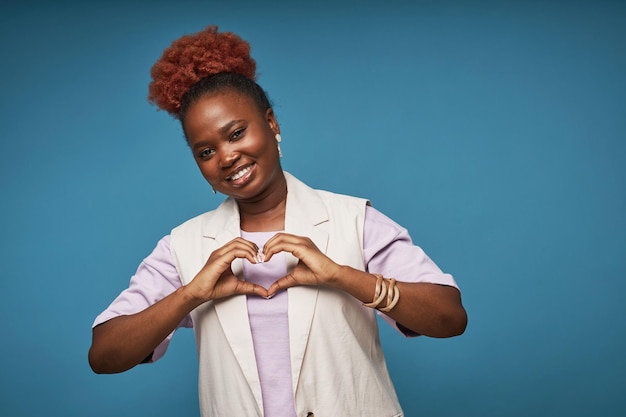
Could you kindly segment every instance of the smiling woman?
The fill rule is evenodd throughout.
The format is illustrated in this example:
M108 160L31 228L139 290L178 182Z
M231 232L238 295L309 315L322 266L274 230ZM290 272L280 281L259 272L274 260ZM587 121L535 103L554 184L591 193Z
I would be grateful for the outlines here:
M156 361L163 355L176 328L193 327L197 342L200 367L199 387L202 416L403 416L386 367L378 335L375 311L406 336L450 337L463 333L468 320L453 276L442 272L411 239L407 231L372 207L367 200L309 188L280 167L280 127L263 89L254 81L255 66L248 43L231 33L221 33L213 26L204 31L176 40L153 67L150 100L179 120L199 169L210 186L229 197L219 207L181 224L160 240L152 254L142 262L131 283L95 321L89 359L95 373L123 372L140 363Z

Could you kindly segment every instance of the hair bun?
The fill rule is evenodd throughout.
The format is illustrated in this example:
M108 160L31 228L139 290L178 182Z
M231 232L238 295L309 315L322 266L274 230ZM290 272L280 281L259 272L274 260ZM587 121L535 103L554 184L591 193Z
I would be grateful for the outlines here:
M254 80L256 71L256 64L250 55L250 44L232 32L224 32L218 33L217 25L211 25L201 32L182 36L165 49L161 57L151 68L151 76L152 80L149 85L148 101L177 118L180 110L182 98L192 85L202 79L215 74L225 72L232 72L240 74Z

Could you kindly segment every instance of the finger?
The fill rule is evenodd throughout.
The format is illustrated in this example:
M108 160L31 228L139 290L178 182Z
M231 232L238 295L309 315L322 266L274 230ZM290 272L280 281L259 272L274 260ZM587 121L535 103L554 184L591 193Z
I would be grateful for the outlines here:
M257 295L264 298L269 298L268 290L260 285L256 284L246 281L239 281L239 282L235 289L234 294L246 295L251 294Z
M215 282L226 272L231 269L231 265L234 260L238 258L247 259L252 263L256 262L255 256L246 251L233 251L217 257L213 256L209 258L198 274L205 277L211 281ZM232 271L229 272L232 276Z
M291 254L303 262L308 263L308 259L312 259L311 257L315 255L315 253L319 253L319 251L316 247L306 243L307 242L276 242L270 248L265 249L264 256L265 261L269 261L272 257L274 255L281 252L286 252Z
M271 250L271 249L275 244L276 241L281 239L283 235L286 235L283 233L277 233L269 239L266 242L261 252L263 254L263 258L264 262L268 262L271 258L273 254L278 252Z
M292 274L288 274L274 282L267 291L267 296L271 298L278 292L294 286L299 285L295 279Z
M225 253L217 258L213 261L221 264L222 265L229 266L236 259L246 259L253 264L257 263L257 251L250 250L249 248L237 248Z
M243 258L247 259L252 263L256 263L259 250L258 246L254 243L241 238L237 238L218 249L211 254L209 258L209 262L221 261L230 264L235 258Z
M308 239L308 238L291 234L281 232L274 235L265 243L264 248L269 248L281 242L288 242L297 243Z
M283 232L279 232L274 235L269 239L267 240L265 245L267 246L269 244L273 241L277 239L284 238L282 237L297 236L287 233Z
M230 251L236 248L246 248L255 253L259 251L259 247L253 242L244 239L240 237L237 237L221 247L215 251L218 254L222 254Z
M266 243L263 249L263 253L266 261L268 261L274 254L285 251L291 253L300 259L302 255L299 255L302 251L308 248L313 248L317 249L316 247L309 238L286 234L280 234L273 237Z

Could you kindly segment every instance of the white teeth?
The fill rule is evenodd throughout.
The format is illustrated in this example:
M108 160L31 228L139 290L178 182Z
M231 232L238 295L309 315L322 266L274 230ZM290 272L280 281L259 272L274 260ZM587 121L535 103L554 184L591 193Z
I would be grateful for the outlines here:
M230 180L236 180L242 177L250 171L251 167L249 166L234 174L230 177Z

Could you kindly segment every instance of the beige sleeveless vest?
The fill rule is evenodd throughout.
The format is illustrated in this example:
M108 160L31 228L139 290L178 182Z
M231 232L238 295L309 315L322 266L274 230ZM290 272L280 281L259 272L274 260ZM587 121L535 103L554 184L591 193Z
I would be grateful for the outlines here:
M388 374L379 339L375 313L348 294L322 287L301 286L288 289L288 306L292 378L297 416L338 417L383 417L402 416L402 412ZM235 296L227 299L206 303L191 312L199 357L199 384L200 406L203 417L242 417L263 416L262 398L249 323L245 296ZM285 232L310 237L317 247L337 263L364 270L362 247L366 200L311 189L286 172L288 190L285 223ZM236 202L229 198L215 210L196 217L175 228L171 234L171 252L183 285L191 281L207 260L211 252L240 235L239 213ZM237 259L232 265L233 272L242 279L242 261ZM298 259L288 254L288 269L293 268Z

